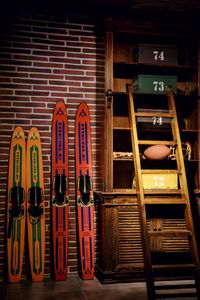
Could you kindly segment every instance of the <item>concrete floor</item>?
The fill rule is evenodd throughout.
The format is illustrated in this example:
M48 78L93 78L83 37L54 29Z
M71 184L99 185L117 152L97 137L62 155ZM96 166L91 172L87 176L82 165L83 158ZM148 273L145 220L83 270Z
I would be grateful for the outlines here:
M144 282L140 283L123 283L105 284L101 284L96 278L91 281L84 281L76 275L70 275L66 281L58 282L53 280L47 279L42 282L34 283L30 281L23 281L20 283L9 284L5 283L0 283L0 299L3 300L61 300L63 299L68 300L138 300L147 300L146 286ZM185 289L185 295L178 297L174 298L174 296L167 292L170 299L183 300L195 300L198 298L190 296L186 296L187 289ZM180 281L183 285L188 283L188 281ZM162 299L169 299L169 297L162 297Z

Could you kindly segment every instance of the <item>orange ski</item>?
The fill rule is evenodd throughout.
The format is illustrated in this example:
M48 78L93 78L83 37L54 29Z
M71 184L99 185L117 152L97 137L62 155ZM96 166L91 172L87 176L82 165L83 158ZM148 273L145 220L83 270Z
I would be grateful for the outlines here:
M27 189L28 193L27 210L28 241L29 249L29 253L31 273L32 281L42 281L44 277L44 271L45 249L45 215L44 192L43 167L42 154L41 144L39 131L34 126L30 131L28 136L27 145Z
M55 107L54 111L52 129L52 218L53 242L54 264L54 276L55 280L66 280L67 276L68 243L68 217L69 203L68 180L68 137L67 114L65 103L62 101L58 101Z
M24 250L25 228L26 202L26 197L25 199L26 191L26 186L25 182L26 178L26 157L25 138L23 129L20 127L16 127L13 133L10 146L9 168L8 179L8 194L7 217L7 252L8 274L8 280L11 282L19 282L21 278L23 259Z
M79 239L82 276L83 279L94 279L94 195L92 185L92 165L91 144L90 121L88 106L85 102L82 102L77 109L76 118L75 140L76 150L76 180L77 186L76 190L77 196L78 220Z

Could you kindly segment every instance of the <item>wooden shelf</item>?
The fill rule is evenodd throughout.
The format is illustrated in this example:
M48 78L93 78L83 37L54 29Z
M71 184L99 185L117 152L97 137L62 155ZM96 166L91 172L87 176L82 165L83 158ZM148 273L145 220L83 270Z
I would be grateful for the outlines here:
M142 74L151 75L151 74L158 75L173 75L178 77L178 81L185 81L190 80L192 75L196 72L197 72L197 67L193 66L172 66L150 65L136 64L138 63L132 64L128 64L124 63L114 62L113 68L114 72L114 76L115 78L119 78L134 79L138 74Z

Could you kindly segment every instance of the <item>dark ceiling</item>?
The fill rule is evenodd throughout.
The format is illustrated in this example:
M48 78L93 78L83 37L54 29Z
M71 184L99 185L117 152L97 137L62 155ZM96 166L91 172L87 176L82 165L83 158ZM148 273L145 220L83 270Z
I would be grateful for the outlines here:
M1 0L1 10L0 10L2 17L9 16L14 14L19 11L27 11L31 12L57 14L66 16L71 14L80 15L87 15L94 18L98 17L107 16L129 17L129 18L137 16L165 19L165 21L170 22L171 18L181 18L183 22L198 22L200 19L200 0L128 0L65 0Z
M96 9L100 9L102 11L108 9L111 11L113 10L114 11L118 10L120 12L121 9L125 10L148 11L161 11L166 10L174 12L185 12L186 14L191 11L199 10L200 8L200 0L158 0L103 0L93 0L79 1L73 0L75 1L70 1L69 0L68 5L72 7L74 2L74 7L79 8L77 4L78 2L80 7L84 8L85 7L93 9L96 7ZM67 0L65 3L67 4Z

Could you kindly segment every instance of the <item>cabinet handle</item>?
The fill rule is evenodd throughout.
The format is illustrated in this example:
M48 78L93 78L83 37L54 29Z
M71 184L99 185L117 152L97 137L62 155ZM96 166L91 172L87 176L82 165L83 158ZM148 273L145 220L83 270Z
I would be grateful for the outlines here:
M113 93L111 89L109 89L106 91L107 103L107 108L110 108L111 106L111 104Z

